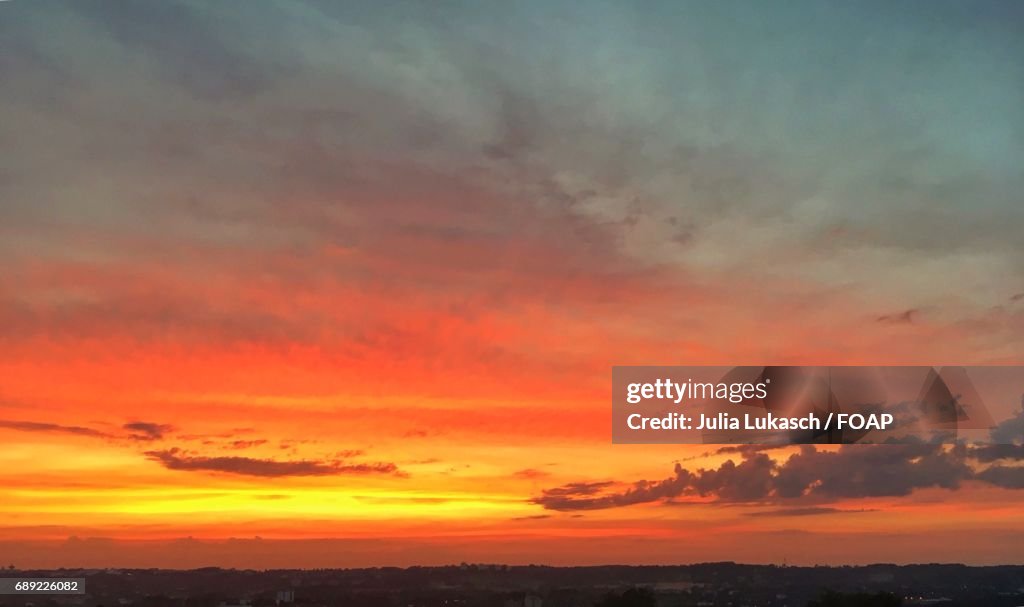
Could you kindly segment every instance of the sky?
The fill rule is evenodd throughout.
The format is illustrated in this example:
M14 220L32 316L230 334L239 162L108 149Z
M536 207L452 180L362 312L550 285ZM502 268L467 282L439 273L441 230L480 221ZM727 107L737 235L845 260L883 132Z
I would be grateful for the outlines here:
M306 567L502 562L550 564L740 562L805 564L887 562L1024 562L1024 415L995 430L1008 446L1000 453L929 446L855 446L770 449L611 444L609 394L612 365L873 364L1024 364L1024 38L1018 2L443 2L132 2L14 0L0 5L0 549L19 566Z

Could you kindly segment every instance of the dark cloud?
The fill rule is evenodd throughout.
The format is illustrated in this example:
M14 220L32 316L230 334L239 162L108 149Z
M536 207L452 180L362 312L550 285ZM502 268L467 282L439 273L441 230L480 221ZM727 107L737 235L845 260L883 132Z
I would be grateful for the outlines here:
M148 422L137 421L128 423L123 425L123 429L127 430L133 433L129 438L137 440L157 440L161 439L168 433L174 430L174 427L168 424L163 424Z
M374 474L404 475L394 463L347 463L339 461L298 460L292 461L283 461L234 456L222 457L210 457L191 454L176 448L166 450L145 452L148 458L171 470L227 473L247 476L268 477L353 475Z
M908 309L898 313L882 315L876 318L876 322L892 324L911 324L915 321L915 317L921 312L917 309Z
M572 483L551 489L545 490L545 495L556 499L561 498L571 499L598 494L604 489L615 485L611 480L606 482Z
M25 432L45 432L70 434L103 439L116 440L150 441L162 439L169 432L173 430L173 426L150 422L136 421L123 424L122 428L127 434L109 432L87 427L66 425L42 422L7 420L0 420L0 427Z
M874 512L874 509L858 509L852 510L829 507L798 507L748 513L746 516L755 517L797 517L836 514L859 513Z
M62 433L101 438L113 438L113 436L95 429L78 426L71 426L49 423L24 421L0 420L0 428L4 428L14 430L26 432L43 432Z
M238 450L251 448L265 444L269 441L265 439L254 439L252 440L236 440L231 442L226 445L228 449L234 449Z
M753 445L726 446L716 450L716 454L739 454L740 464L730 459L714 469L689 470L677 462L673 476L657 481L640 480L619 491L611 490L618 484L610 481L569 484L545 490L531 502L552 510L593 510L672 500L679 497L713 497L725 503L763 503L802 499L826 502L849 498L906 496L918 489L934 487L955 490L967 481L976 481L1008 489L1024 489L1024 466L998 465L979 468L978 464L1024 461L1024 409L990 431L992 444L970 446L963 444L951 446L918 442L878 445L841 445L837 451L822 451L811 445L803 445L799 451L783 461L774 461L764 452L777 447Z
M688 480L699 495L716 495L722 500L743 502L761 500L768 496L772 489L774 463L768 455L763 453L752 453L744 456L740 464L736 464L731 460L726 461L716 470L701 470L698 475L683 474L684 470L678 464L676 468L676 483L668 486L675 488L680 480Z
M972 471L965 461L963 448L946 449L943 445L879 445L864 449L857 445L845 445L835 452L821 452L807 445L779 467L774 484L776 496L782 498L796 498L810 495L830 499L887 496L904 496L919 488L934 487L957 489L962 481L971 478Z
M657 501L685 495L715 495L724 500L735 501L758 501L766 498L771 490L774 464L766 454L746 454L739 466L730 459L717 469L711 470L700 469L695 474L676 463L674 476L660 481L638 481L626 490L616 493L601 493L614 484L610 482L588 483L576 483L544 491L540 497L535 498L533 502L554 510L586 510L610 508Z
M978 471L968 463L973 459L979 460L974 450L962 445L951 447L933 444L903 444L899 445L843 445L836 451L822 451L808 444L784 461L777 462L758 450L742 451L740 464L730 459L717 468L692 471L676 464L673 476L659 481L638 481L620 491L610 491L616 484L612 482L575 483L546 490L531 501L548 509L565 511L602 509L669 500L679 497L713 497L724 503L776 503L799 499L827 502L850 498L905 496L918 489L934 487L956 490L966 481L979 481L1005 488L1024 488L1024 468L997 466Z
M1019 444L1024 443L1024 395L1021 396L1021 411L1016 415L998 424L991 432L991 438L994 443L1013 444Z
M1012 489L1024 489L1024 467L1020 466L1008 466L998 465L988 467L977 474L978 479L1001 488Z
M1000 460L1013 460L1024 461L1024 445L1006 444L993 444L974 447L969 451L971 457L976 460L983 463L991 463Z
M618 493L602 493L603 490L613 486L614 482L574 483L545 490L540 497L534 498L532 502L552 510L592 510L623 506L639 503L650 502L683 494L690 482L690 473L677 464L675 477L655 482L639 481L626 491Z

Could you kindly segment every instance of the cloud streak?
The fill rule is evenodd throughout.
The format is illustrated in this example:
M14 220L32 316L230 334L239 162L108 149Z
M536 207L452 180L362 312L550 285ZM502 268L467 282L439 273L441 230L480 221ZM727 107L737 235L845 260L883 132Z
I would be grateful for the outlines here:
M965 482L974 481L1006 489L1024 489L1024 442L1024 401L1020 411L991 430L992 444L966 445L916 444L842 445L835 451L823 451L812 445L802 445L798 452L779 462L768 455L776 446L744 445L720 447L715 454L740 454L740 464L729 458L717 468L689 470L676 462L673 476L657 481L640 480L618 491L614 481L572 483L545 490L530 501L552 511L597 510L670 500L677 497L712 498L725 503L789 503L800 500L822 503L869 497L904 497L918 489L936 487L951 490L959 489Z
M404 476L403 472L393 463L347 463L338 461L300 460L285 461L237 456L220 456L210 457L191 454L176 448L165 450L144 452L147 458L170 470L180 471L222 473L244 476L271 478L313 476L368 475L383 475Z
M828 502L851 498L907 496L916 489L932 487L956 489L966 480L979 480L1002 486L1011 486L1013 473L978 475L967 463L964 448L947 449L940 445L844 445L836 452L820 451L813 446L803 446L800 451L781 463L774 461L765 453L745 452L739 464L729 459L717 468L690 470L677 463L673 476L657 481L637 481L621 491L601 492L591 485L588 493L580 493L571 485L545 490L531 501L547 509L563 511L607 509L661 501L679 497L712 498L722 502L751 504L800 500ZM610 483L601 483L602 488L610 487Z
M874 509L843 509L831 507L799 507L747 513L746 516L758 518L769 517L793 517L816 516L836 514L844 514L874 512Z
M146 442L162 440L166 434L174 430L173 425L151 422L136 421L125 423L120 428L128 433L111 432L83 426L66 425L54 423L17 420L0 420L0 428L23 432L68 434L117 441L125 440Z
M79 426L74 426L40 422L24 421L0 420L0 428L2 428L24 432L60 433L99 438L114 438L113 435L95 429Z

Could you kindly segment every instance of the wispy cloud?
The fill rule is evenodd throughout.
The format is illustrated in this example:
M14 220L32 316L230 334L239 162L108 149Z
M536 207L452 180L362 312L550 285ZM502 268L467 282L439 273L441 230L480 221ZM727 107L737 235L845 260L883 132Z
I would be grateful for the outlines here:
M837 514L852 514L872 512L878 511L874 509L843 509L831 507L796 507L746 513L746 516L753 517L792 517L815 516Z
M912 324L921 311L917 309L908 309L901 312L882 315L876 318L876 321L881 323L896 324Z
M148 458L170 470L223 473L259 477L320 476L382 474L387 475L404 476L403 472L394 463L349 463L332 460L295 460L287 461L234 456L217 456L211 457L188 453L176 448L167 450L151 451L144 453Z
M538 479L550 476L550 473L545 471L533 468L529 468L516 471L512 475L518 478L529 479Z
M38 422L24 421L0 420L0 428L4 428L17 431L28 432L62 433L99 438L114 438L111 434L90 428L78 426Z
M171 425L151 422L135 421L123 425L123 428L133 433L130 438L141 440L160 440L168 433L176 429Z
M168 424L149 422L135 421L126 423L121 426L122 432L102 430L95 428L81 426L21 420L0 420L0 427L21 432L56 433L62 433L116 441L154 441L163 439L167 433L173 431L174 427Z

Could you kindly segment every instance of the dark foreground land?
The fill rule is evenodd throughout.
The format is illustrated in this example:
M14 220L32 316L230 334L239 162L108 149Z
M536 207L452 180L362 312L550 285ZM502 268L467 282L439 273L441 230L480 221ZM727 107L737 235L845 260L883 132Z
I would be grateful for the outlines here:
M789 567L712 563L682 566L643 566L565 567L478 565L435 567L309 570L240 570L209 568L195 570L113 569L104 570L4 571L1 577L85 577L85 596L0 596L0 607L79 605L83 607L273 607L642 607L845 606L861 605L1024 606L1024 566L971 567L960 565L877 565L857 567Z

